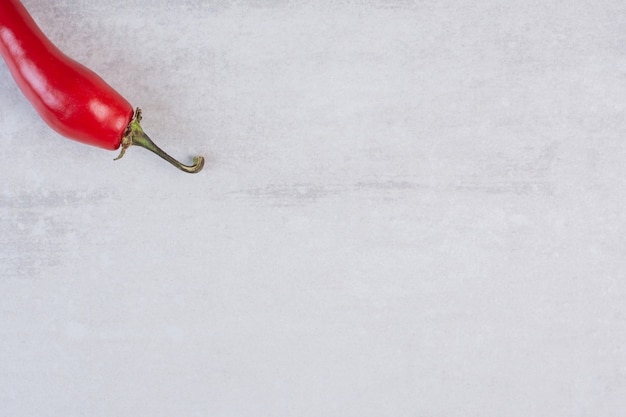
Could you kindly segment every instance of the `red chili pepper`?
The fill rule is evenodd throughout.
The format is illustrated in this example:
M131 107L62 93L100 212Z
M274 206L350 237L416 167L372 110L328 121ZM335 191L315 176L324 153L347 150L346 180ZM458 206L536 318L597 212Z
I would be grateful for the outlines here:
M194 165L190 166L184 165L168 155L152 142L140 127L141 111L138 107L133 115L133 108L130 103L91 70L70 58L58 49L45 35L37 25L19 0L0 0L0 52L18 86L46 123L63 136L88 144L111 150L122 149L117 159L121 158L129 146L136 145L143 147L155 153L183 171L193 173L199 172L204 167L204 158L200 156L194 158Z

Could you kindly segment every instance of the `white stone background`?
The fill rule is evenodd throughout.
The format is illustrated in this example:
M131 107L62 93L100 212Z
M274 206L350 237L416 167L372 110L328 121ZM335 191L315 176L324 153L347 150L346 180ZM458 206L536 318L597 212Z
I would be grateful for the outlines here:
M626 411L626 121L626 3L620 0L426 1L394 0L291 1L23 0L42 28L61 49L97 72L144 112L144 128L161 146L186 162L196 153L207 155L207 167L197 176L180 173L145 150L132 149L117 163L112 153L67 140L48 129L21 94L3 64L0 71L0 416L300 416L425 416L623 416Z

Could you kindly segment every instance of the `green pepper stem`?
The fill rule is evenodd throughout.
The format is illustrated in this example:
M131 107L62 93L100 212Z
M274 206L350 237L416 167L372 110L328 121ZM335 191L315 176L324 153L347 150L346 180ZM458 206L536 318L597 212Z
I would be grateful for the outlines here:
M197 173L203 169L205 160L203 156L196 156L193 160L194 164L190 166L181 163L169 155L156 145L143 130L140 124L142 117L141 109L137 108L135 115L127 128L122 141L120 154L115 160L122 158L128 148L133 145L142 147L154 153L182 171L189 173Z

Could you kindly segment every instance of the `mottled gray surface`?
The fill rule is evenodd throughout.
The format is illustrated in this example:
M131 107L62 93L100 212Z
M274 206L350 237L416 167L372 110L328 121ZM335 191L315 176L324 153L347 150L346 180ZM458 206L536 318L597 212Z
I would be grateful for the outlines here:
M196 152L208 156L206 171L196 176L183 175L142 149L132 149L122 161L112 162L115 154L65 140L46 127L19 92L4 65L0 70L0 415L49 417L293 416L310 417L623 416L626 409L626 121L626 4L622 1L421 1L399 0L289 1L23 0L41 26L65 52L94 69L144 111L144 128L167 150L186 161Z

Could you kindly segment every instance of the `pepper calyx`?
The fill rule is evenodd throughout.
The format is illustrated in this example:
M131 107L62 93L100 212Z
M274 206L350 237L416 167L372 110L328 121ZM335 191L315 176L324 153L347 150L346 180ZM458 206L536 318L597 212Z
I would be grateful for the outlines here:
M121 147L120 154L113 160L118 160L123 157L126 151L130 146L134 145L142 147L154 153L168 162L183 172L191 173L195 173L199 172L203 169L205 161L204 157L200 156L193 157L193 165L185 165L173 158L156 145L143 130L140 124L142 117L142 112L140 108L137 108L134 116L127 127L121 142Z

